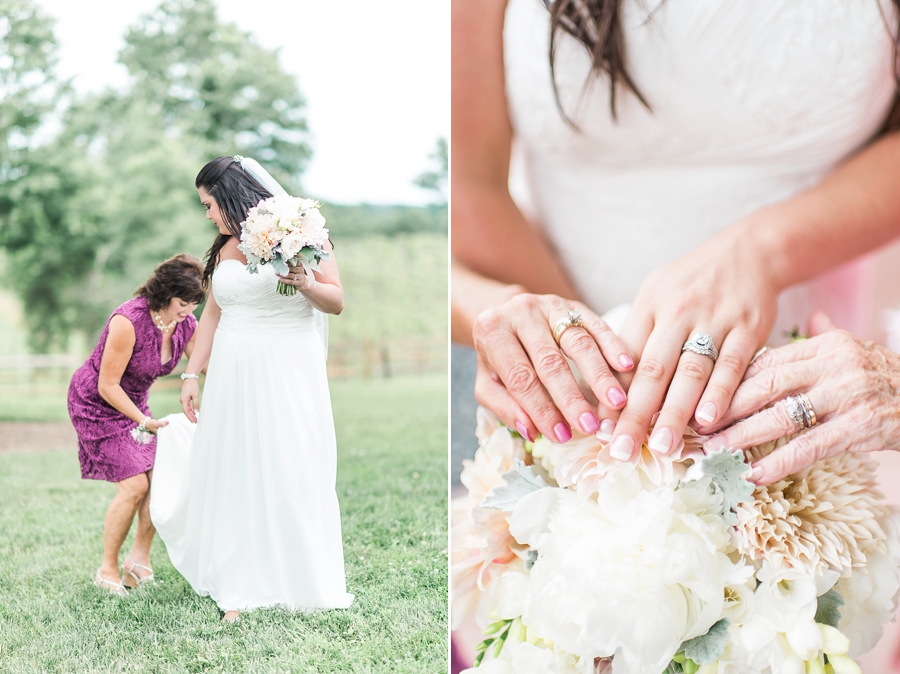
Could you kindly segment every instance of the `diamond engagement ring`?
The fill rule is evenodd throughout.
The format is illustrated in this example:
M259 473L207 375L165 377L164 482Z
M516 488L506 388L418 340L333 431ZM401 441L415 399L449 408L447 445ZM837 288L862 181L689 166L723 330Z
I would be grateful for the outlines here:
M687 351L691 351L695 353L709 357L715 363L718 357L718 350L714 344L711 336L705 333L697 332L683 345L682 352Z
M580 313L576 310L570 310L567 315L559 320L554 327L553 334L555 340L558 346L561 346L560 342L562 334L570 327L584 327L584 323L581 318Z
M817 424L817 416L807 396L801 393L795 396L789 396L784 399L784 403L785 409L788 414L797 425L800 430L809 428Z

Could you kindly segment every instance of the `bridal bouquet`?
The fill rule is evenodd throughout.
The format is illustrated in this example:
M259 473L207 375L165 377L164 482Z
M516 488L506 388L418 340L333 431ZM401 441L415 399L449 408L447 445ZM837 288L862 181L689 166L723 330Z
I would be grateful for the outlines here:
M559 445L542 438L531 444L480 409L477 432L480 446L473 461L466 461L462 477L469 495L453 502L451 578L454 628L473 610L485 637L472 673L587 674L860 674L853 657L871 649L894 614L900 581L900 537L894 515L875 488L875 465L859 454L844 452L769 486L758 487L747 481L750 470L742 452L728 449L705 453L701 438L689 430L674 453L660 457L644 444L638 457L624 463L611 458L608 445L589 435ZM786 438L750 450L753 461L790 440Z
M247 269L251 273L257 273L257 265L271 263L278 274L283 276L289 273L288 265L300 265L309 273L319 269L320 260L329 260L329 254L324 248L329 236L324 219L319 210L321 204L315 200L299 198L288 195L277 195L262 201L248 212L247 218L242 224L241 243L238 247L248 259ZM296 293L296 287L279 281L277 289L280 294L290 296Z

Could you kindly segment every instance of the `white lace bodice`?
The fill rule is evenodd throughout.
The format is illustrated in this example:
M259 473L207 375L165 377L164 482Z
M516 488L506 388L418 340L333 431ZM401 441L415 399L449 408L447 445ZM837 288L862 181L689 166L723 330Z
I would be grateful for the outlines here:
M215 299L222 311L218 329L247 332L276 333L316 330L313 307L303 295L299 293L289 298L276 293L278 280L272 265L259 265L257 274L250 274L238 260L227 259L220 262L213 275L212 282Z
M507 96L516 139L513 170L514 196L544 229L584 297L599 312L632 299L647 272L689 251L722 228L767 205L785 199L816 183L835 165L866 143L883 123L895 92L892 71L894 43L888 28L896 23L889 3L877 0L773 0L769 2L732 2L700 0L624 0L623 17L629 72L653 109L649 111L624 87L617 97L618 122L611 118L607 80L602 76L585 90L591 66L585 49L567 34L559 40L556 73L561 102L581 129L569 127L556 108L548 63L549 15L541 0L509 0L503 32ZM808 289L800 288L783 298L778 329L806 321Z

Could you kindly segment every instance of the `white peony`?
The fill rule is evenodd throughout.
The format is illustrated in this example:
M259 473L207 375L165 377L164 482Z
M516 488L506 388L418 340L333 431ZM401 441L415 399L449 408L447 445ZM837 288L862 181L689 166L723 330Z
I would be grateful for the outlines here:
M728 546L729 531L721 516L721 496L711 492L708 479L676 488L668 485L645 490L638 475L632 473L600 488L597 501L579 499L574 492L564 489L543 489L522 498L515 507L510 520L510 532L518 542L538 550L538 557L531 572L531 585L523 619L539 636L586 661L615 655L614 669L636 674L658 674L664 670L683 641L704 634L722 615L726 585L745 583L748 571L721 551Z

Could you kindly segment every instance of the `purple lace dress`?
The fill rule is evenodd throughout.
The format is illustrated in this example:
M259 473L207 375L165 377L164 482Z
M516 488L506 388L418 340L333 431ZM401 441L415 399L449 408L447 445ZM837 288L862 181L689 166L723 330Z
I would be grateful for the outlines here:
M69 414L79 439L79 457L83 479L97 479L118 482L153 468L156 450L156 438L144 446L130 436L136 423L114 408L100 396L98 389L99 369L109 330L109 318L98 344L85 364L74 373L68 392L68 404ZM127 395L146 416L152 415L148 406L149 388L157 378L171 373L179 361L196 327L196 319L191 314L175 327L172 339L172 358L166 363L161 363L162 332L156 327L148 310L145 297L138 297L127 302L116 309L110 317L120 313L134 325L136 339L132 356L121 378L120 384Z

